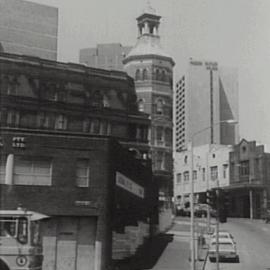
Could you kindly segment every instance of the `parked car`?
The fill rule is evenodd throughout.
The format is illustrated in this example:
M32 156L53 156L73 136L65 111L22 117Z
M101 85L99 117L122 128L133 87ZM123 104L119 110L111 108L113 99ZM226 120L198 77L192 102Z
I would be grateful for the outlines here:
M231 239L235 244L234 238L231 233L230 233L226 231L219 231L218 235L219 237L219 239ZM211 236L210 242L215 241L216 239L216 232L214 232Z
M239 262L239 256L237 253L236 245L234 241L230 238L219 238L218 246L219 248L218 255L219 261L226 260L232 260L236 262ZM213 239L210 243L208 254L210 261L212 262L216 261L216 255L217 257L216 250L216 241Z

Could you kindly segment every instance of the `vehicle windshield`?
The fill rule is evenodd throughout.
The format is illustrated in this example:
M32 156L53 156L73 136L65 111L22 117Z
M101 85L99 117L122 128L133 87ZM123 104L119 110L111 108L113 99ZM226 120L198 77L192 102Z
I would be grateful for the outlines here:
M8 218L1 218L0 221L0 237L14 237L16 234L16 219Z
M16 238L21 244L25 244L27 243L28 233L28 223L27 218L23 217L5 217L0 219L0 237L10 238L11 237Z
M27 243L28 233L28 222L27 218L23 217L19 217L21 218L18 218L18 233L17 237L18 241L22 244L26 244Z
M40 231L39 224L41 224L37 221L32 221L31 224L31 230L32 240L31 238L32 245L39 245L41 244Z

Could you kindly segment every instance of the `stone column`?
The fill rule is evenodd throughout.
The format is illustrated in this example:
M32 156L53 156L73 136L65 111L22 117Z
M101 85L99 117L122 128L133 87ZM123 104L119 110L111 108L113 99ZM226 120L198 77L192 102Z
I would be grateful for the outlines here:
M14 154L9 154L7 158L6 167L5 184L10 185L14 184L13 183L13 177L14 161Z

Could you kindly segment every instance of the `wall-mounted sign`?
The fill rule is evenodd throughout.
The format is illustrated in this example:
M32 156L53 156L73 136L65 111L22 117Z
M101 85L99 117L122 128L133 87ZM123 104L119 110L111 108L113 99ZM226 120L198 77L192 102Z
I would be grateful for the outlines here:
M15 148L25 148L26 146L26 142L24 137L13 137L12 142L12 146Z
M139 185L124 175L119 172L116 172L116 185L137 196L141 198L144 198L144 188Z
M90 206L90 203L92 202L88 201L75 201L75 205L78 206Z

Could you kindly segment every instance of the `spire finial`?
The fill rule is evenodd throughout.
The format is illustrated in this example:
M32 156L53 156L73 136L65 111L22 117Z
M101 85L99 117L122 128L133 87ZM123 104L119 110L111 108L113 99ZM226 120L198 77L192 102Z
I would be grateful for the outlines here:
M144 11L144 13L151 14L156 14L156 10L151 6L151 4L150 0L147 0L146 7Z

